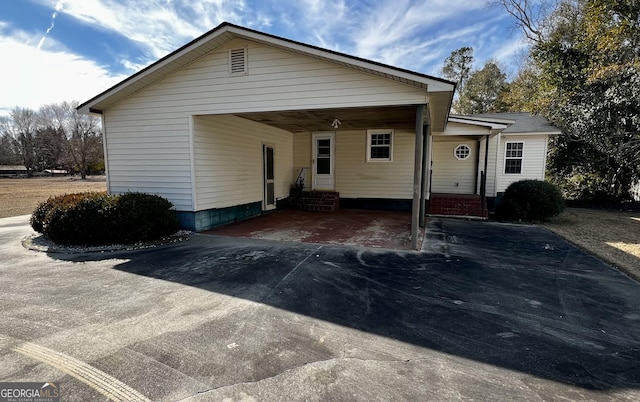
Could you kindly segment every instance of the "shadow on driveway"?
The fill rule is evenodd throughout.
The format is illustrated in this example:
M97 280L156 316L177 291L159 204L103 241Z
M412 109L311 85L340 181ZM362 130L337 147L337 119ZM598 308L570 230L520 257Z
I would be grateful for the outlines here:
M128 259L116 269L139 275L179 283L272 306L284 310L425 348L591 390L640 389L640 284L540 227L435 219L429 222L428 236L422 253L232 238L195 234L188 241L155 249L122 253L73 255L50 254L53 258L74 261L119 258ZM269 353L268 344L258 347L274 373L290 365L285 354ZM282 337L293 336L286 323L282 323ZM211 326L211 336L216 337L216 329ZM322 349L315 358L322 358Z

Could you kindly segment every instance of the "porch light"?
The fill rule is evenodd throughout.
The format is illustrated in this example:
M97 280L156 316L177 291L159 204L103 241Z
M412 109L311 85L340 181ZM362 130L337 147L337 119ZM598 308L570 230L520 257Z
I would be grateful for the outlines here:
M334 118L334 119L331 124L331 125L334 129L338 129L341 124L340 120L336 118Z

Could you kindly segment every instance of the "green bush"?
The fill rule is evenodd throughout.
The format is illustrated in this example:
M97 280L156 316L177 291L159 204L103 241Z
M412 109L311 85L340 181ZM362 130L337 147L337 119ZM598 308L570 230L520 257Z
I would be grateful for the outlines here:
M31 223L33 229L43 234L55 243L75 245L90 245L125 244L156 239L174 232L178 229L178 221L170 202L160 196L138 193L130 193L122 195L109 195L105 193L78 193L51 198L37 207L32 216Z
M62 244L85 245L101 245L119 243L117 236L117 215L115 207L116 196L111 196L106 194L92 193L72 203L52 209L47 215L44 227L44 235L54 242Z
M121 195L117 202L117 207L119 215L119 219L122 225L121 230L125 236L124 242L146 241L173 233L178 229L179 224L171 203L162 196L139 193L129 193Z
M44 233L44 227L47 220L47 214L54 209L67 208L85 198L96 197L100 195L106 195L106 192L85 192L81 193L67 194L54 197L50 197L47 201L40 203L34 211L31 217L30 223L35 232Z
M548 182L536 180L522 180L511 184L506 190L501 201L496 208L496 218L500 220L516 221L544 221L551 217L556 216L564 210L564 200L560 191L556 186Z

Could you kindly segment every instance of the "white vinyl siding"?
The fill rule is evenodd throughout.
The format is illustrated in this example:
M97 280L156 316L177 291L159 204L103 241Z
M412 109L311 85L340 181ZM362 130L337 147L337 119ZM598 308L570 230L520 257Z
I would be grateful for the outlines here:
M127 114L127 106L134 103L130 101L123 101L117 108L113 108L103 114L107 134L106 149L108 160L109 191L113 193L142 192L161 195L171 201L177 210L187 211L192 210L191 163L189 140L189 117L168 119L134 119L125 123L122 116Z
M160 118L169 118L174 115L198 114L217 114L272 110L294 110L323 107L347 107L385 105L418 104L427 102L426 91L331 63L247 41L236 40L213 52L134 95L138 102L130 105L128 114L132 119L150 112ZM229 76L229 49L235 49L247 45L249 74L241 76Z
M274 146L275 158L275 198L280 199L287 197L292 180L293 142L293 135L286 131L233 116L226 115L222 116L194 116L194 136L195 166L198 210L229 207L263 200L263 175L262 144L268 144Z
M471 140L464 138L454 138L436 139L434 138L432 154L433 164L433 174L431 186L432 193L469 194L474 194L476 181L477 145L477 140ZM455 148L460 144L464 144L468 145L471 151L471 156L464 160L460 160L455 157L454 152Z
M548 135L533 135L529 136L523 135L502 135L500 146L498 150L497 183L497 192L504 192L509 185L513 182L526 179L544 180L544 171L546 164L546 156ZM507 142L524 142L524 146L522 162L522 172L519 174L504 174L505 147Z
M294 183L300 173L301 169L306 169L302 176L304 180L304 186L305 190L310 189L312 184L311 159L312 146L311 145L311 133L293 133L293 181Z
M413 178L414 145L415 133L410 130L394 130L394 162L382 163L366 163L367 135L367 130L354 130L346 131L338 130L336 134L336 189L342 198L369 198L408 199L412 198Z
M245 40L236 39L114 105L104 111L109 172L109 187L111 192L140 191L160 194L173 202L177 210L190 211L231 205L235 202L257 201L261 199L261 184L250 190L242 186L227 185L238 174L253 185L259 176L248 172L249 165L217 165L215 174L223 177L206 177L212 173L203 172L203 154L198 155L196 192L192 187L192 166L190 146L189 122L192 115L221 115L246 112L391 105L424 104L427 100L427 91L333 63ZM412 158L383 167L364 169L366 141L366 132L362 131L351 156L338 149L348 165L357 154L357 169L345 174L345 183L352 183L354 187L346 186L346 194L357 194L357 189L364 189L363 195L399 198L410 198L412 171ZM247 47L248 75L229 76L229 50ZM292 182L293 162L290 148L282 147L279 139L276 144L276 161L288 154L288 161L278 166L287 166L286 183L277 181L277 197L283 196ZM394 145L394 153L404 152L406 139L399 139ZM390 186L378 185L372 177L388 177ZM251 148L251 163L260 163L260 153L254 155ZM197 154L202 143L194 144L194 150ZM213 183L222 187L213 190ZM285 179L281 172L277 172L281 179ZM208 143L212 147L220 144ZM198 200L193 199L194 192Z

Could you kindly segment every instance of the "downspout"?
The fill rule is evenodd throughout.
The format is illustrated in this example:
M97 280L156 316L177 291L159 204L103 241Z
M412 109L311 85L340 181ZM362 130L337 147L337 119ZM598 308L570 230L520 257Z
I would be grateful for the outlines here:
M474 171L476 179L474 182L474 193L472 194L481 194L478 190L479 184L480 182L480 188L481 190L482 182L482 177L478 178L480 171L480 155L481 139L477 139L477 148L476 157L475 155L476 162L474 166Z
M431 193L432 195L433 163L433 137L431 131L429 131L428 136L428 140L430 144L430 151L428 159L428 171L427 198L430 202Z
M422 172L420 198L421 196L420 205L420 212L419 223L420 227L425 227L426 209L426 199L428 175L428 167L427 169L429 146L428 137L428 133L430 126L428 123L423 126L423 143L422 166Z
M420 197L422 169L423 132L425 105L422 104L417 106L416 110L415 131L414 173L413 188L412 218L411 229L411 249L418 250L418 238L420 219L419 220L420 208Z

